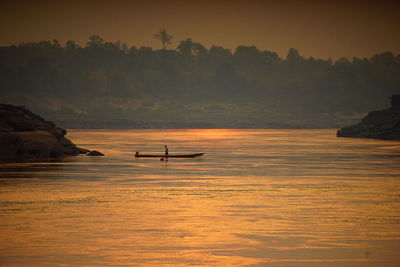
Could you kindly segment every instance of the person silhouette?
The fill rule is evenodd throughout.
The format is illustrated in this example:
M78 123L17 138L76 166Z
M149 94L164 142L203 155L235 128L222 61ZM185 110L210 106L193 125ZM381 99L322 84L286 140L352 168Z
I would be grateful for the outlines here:
M168 155L168 148L166 144L165 146L165 156L167 159Z

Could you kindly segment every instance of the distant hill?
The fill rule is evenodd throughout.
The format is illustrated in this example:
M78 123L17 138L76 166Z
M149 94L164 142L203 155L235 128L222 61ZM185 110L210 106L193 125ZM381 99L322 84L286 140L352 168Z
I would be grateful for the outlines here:
M128 47L124 44L107 42L97 36L91 36L86 46L82 47L69 40L63 47L57 40L23 44L16 46L0 47L0 102L27 106L33 111L67 128L205 128L335 128L356 122L369 111L384 108L388 97L400 93L400 56L387 52L376 55L368 59L354 58L350 60L343 58L336 61L302 57L296 49L291 49L283 60L275 52L258 49L254 46L238 46L234 51L216 46L208 48L190 39L183 40L176 49L164 50L155 50L150 47Z

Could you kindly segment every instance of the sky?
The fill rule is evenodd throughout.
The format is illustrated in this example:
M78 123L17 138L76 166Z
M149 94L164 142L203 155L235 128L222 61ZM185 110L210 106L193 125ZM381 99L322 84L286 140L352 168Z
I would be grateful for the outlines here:
M159 0L132 1L122 0L67 0L0 0L0 47L25 42L57 39L62 43L68 40L73 40L84 46L90 35L97 34L107 41L120 41L132 46L150 46L160 49L161 43L152 36L161 28L166 28L173 37L171 48L176 48L181 40L189 38L208 47L213 45L222 46L233 50L239 45L255 45L261 50L274 51L284 58L290 48L297 48L304 57L340 59L342 57L370 57L377 53L389 51L400 55L400 18L400 1L339 0L335 1L282 0L278 1L238 0L205 0L201 1Z

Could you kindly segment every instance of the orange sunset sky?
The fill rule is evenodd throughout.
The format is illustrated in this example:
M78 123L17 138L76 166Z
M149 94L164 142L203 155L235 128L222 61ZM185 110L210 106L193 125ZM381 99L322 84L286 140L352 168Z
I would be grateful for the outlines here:
M253 0L243 1L190 1L165 1L155 0L139 1L71 0L67 1L59 0L48 1L36 0L0 0L0 45L4 46L26 42L57 39L62 43L68 40L74 40L83 46L91 34L97 34L107 41L120 41L132 46L151 46L159 49L160 43L152 36L159 28L166 28L173 37L171 48L175 48L182 39L190 38L207 46L216 45L233 49L239 45L256 45L259 49L278 52L281 57L285 57L288 49L292 47L298 49L303 56L320 58L361 57L370 57L377 53L391 51L396 55L400 53L400 18L400 2L392 1L257 1Z

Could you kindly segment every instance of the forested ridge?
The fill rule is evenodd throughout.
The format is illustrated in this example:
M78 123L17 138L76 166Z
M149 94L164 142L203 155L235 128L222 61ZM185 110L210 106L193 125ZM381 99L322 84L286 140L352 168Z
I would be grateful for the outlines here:
M335 61L302 57L296 49L291 48L285 58L280 58L277 53L252 46L238 46L234 51L218 46L208 48L190 39L182 40L175 49L156 49L149 47L131 47L119 42L107 42L94 34L83 47L70 40L62 45L56 40L0 47L0 102L23 105L49 119L54 120L63 127L116 128L215 127L226 128L309 128L338 127L355 122L368 111L387 108L391 94L400 94L400 56L387 51L368 58L343 58Z

